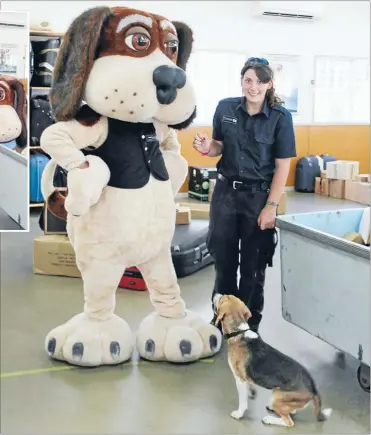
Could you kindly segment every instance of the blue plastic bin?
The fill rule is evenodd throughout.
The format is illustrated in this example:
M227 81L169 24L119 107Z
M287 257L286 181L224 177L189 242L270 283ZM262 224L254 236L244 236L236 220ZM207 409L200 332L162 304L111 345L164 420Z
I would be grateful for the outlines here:
M370 342L371 335L370 322L371 301L370 290L370 247L360 245L344 239L344 235L349 232L357 232L365 208L351 209L323 212L284 215L277 218L280 240L282 299L282 312L284 319L326 342L335 348L361 361L360 367L368 368L368 390L369 388Z

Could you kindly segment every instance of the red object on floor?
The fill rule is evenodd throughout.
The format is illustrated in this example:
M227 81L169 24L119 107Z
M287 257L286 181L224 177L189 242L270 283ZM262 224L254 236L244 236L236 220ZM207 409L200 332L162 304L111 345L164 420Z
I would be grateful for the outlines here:
M133 267L126 269L120 281L119 286L120 288L124 288L129 289L140 291L144 291L148 290L148 289L144 280L140 272L137 268Z

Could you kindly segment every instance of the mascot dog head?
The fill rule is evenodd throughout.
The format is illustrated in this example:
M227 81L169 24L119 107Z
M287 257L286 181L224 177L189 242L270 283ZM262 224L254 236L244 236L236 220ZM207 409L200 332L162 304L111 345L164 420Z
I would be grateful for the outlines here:
M18 147L23 149L27 144L27 133L24 112L26 101L25 92L22 84L16 78L4 75L0 75L0 143L4 143L9 142L15 139Z
M50 101L54 117L58 121L65 121L81 117L81 105L84 100L97 116L101 115L128 122L150 122L157 121L176 129L184 128L191 124L196 114L195 95L184 70L192 49L193 37L191 29L183 23L171 22L164 17L125 7L98 7L86 11L73 21L65 36L59 52L54 72ZM95 122L90 112L89 122Z

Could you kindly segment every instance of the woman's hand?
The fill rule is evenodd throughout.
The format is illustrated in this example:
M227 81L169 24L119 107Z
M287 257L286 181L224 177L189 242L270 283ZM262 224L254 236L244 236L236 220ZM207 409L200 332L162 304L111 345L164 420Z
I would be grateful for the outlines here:
M271 205L266 205L262 210L258 218L258 224L261 230L270 229L271 229L275 228L277 211L276 207Z
M206 154L209 153L211 145L211 141L206 134L201 133L197 133L193 141L193 146L198 152L202 154Z

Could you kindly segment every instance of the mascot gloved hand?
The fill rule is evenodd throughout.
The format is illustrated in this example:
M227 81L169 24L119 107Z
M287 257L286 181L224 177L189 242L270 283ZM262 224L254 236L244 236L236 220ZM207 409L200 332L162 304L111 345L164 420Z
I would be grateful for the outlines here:
M45 130L41 138L41 146L52 158L43 174L43 195L52 198L57 215L65 198L53 191L52 181L53 169L57 164L68 171L68 193L66 201L68 235L75 251L77 265L82 275L85 301L84 311L48 334L46 340L46 350L53 358L84 366L95 366L121 363L131 358L135 344L141 357L151 361L190 362L216 354L222 345L220 331L184 307L171 257L171 243L175 228L176 208L174 198L187 176L187 163L181 155L176 131L191 125L196 113L195 96L184 69L192 50L192 30L183 23L171 22L164 17L124 7L98 7L85 12L74 20L65 36L56 61L50 101L56 123ZM137 266L147 283L154 312L142 321L135 338L127 322L114 314L116 290L125 268Z
M15 151L20 152L25 149L27 142L27 131L25 119L26 105L26 95L22 83L15 78L10 76L0 75L0 143L6 143L15 140L16 144Z

